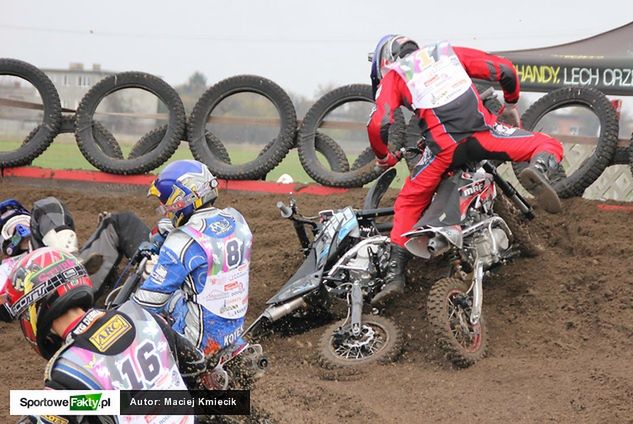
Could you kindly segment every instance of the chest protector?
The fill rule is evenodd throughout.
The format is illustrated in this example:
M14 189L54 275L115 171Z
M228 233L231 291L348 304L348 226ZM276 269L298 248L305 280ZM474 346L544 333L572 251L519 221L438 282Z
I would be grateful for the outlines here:
M390 65L389 68L397 72L406 83L412 98L412 105L414 109L433 109L447 104L467 91L471 86L472 82L449 43L441 42L436 44L425 46Z
M204 233L194 227L199 227L195 221L179 229L192 238L201 246L207 257L207 274L204 288L196 297L196 302L215 315L227 319L238 319L244 317L248 308L249 274L250 253L252 238L252 234L241 216L235 216L228 211L219 211L214 217L205 219L207 229Z
M160 327L149 313L133 302L126 302L117 310L124 314L115 314L93 325L101 325L90 338L91 341L96 335L97 350L100 350L99 345L107 346L107 338L122 334L134 326L136 333L134 339L128 347L118 354L108 355L107 348L102 355L73 345L61 350L50 362L55 370L69 375L95 390L127 390L131 389L158 390L187 390L171 351L167 340ZM138 416L119 416L119 423L149 423L158 422L165 424L193 423L193 417L189 420L181 416ZM91 310L84 320L89 319L89 314L103 314L99 310ZM84 324L80 323L75 331Z

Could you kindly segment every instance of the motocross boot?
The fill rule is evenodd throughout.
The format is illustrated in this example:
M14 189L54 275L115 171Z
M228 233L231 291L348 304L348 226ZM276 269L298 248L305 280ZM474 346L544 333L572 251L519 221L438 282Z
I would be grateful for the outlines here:
M550 184L550 180L562 169L552 154L545 152L539 152L531 160L529 166L519 174L518 178L524 188L534 196L543 209L550 213L559 213L562 209L561 202L555 190Z
M385 279L385 283L379 293L371 299L371 305L383 305L404 292L405 284L405 274L404 274L406 265L412 256L404 247L391 243L390 258Z

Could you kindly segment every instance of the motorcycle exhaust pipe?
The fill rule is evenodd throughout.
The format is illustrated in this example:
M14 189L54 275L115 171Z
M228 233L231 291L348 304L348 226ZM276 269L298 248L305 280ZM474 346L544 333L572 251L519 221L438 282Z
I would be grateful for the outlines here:
M272 306L266 309L262 314L265 317L271 322L276 321L302 307L307 307L307 304L302 296L287 303L277 306Z
M428 241L427 249L432 256L438 253L438 252L442 252L448 247L448 243L447 242L444 238L438 237L437 236L432 238Z

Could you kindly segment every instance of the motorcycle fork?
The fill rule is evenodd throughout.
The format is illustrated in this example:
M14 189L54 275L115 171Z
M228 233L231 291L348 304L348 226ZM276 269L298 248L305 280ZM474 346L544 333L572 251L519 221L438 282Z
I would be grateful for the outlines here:
M473 303L471 308L470 319L471 324L477 324L481 316L483 297L483 278L484 274L483 263L476 257L472 274L472 281L468 292L472 291Z
M355 336L359 336L361 332L361 320L363 305L363 297L359 281L355 281L352 285L351 291L348 297L348 303L349 313L351 320L351 324L352 334Z

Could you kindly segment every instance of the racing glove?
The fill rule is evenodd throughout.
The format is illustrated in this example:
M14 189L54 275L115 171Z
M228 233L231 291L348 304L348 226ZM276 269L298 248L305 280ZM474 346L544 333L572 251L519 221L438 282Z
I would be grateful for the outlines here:
M399 162L400 158L396 155L389 151L385 157L376 159L376 165L379 169L384 170L388 169L394 166Z
M498 121L504 124L519 128L521 127L521 121L519 112L517 107L517 103L507 103L506 101L499 112Z
M142 271L142 276L143 280L148 280L149 276L158 262L158 255L156 254L150 254L149 258L146 262Z
M142 254L149 256L153 255L157 255L160 249L155 243L145 241L138 245L137 251Z
M175 228L172 223L168 218L163 218L158 221L155 227L151 230L149 240L160 248L171 231Z

